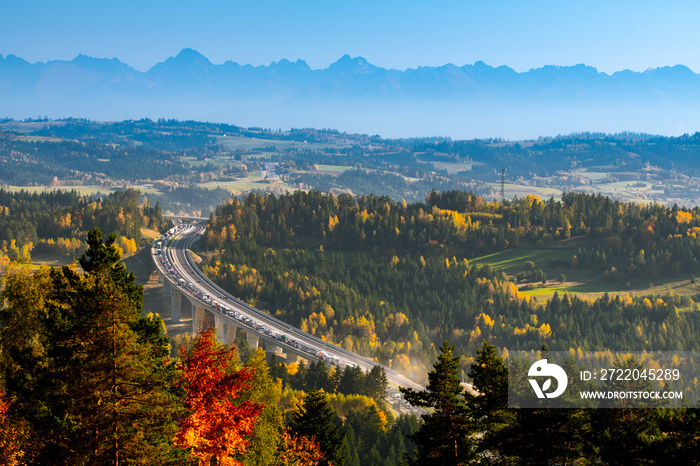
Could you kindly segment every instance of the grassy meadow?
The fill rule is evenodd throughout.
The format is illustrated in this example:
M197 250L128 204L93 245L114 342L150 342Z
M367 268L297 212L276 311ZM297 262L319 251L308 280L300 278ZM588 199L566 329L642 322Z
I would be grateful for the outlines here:
M607 293L611 295L663 295L670 294L690 297L695 301L700 301L700 281L689 275L679 275L671 277L660 277L654 280L643 277L622 281L612 281L603 276L599 271L591 268L571 266L571 259L578 251L579 245L574 237L569 243L556 243L556 247L529 247L512 249L475 258L469 261L470 265L484 266L488 265L500 269L513 278L525 269L525 263L530 260L535 264L535 268L544 270L547 280L544 285L540 282L518 283L519 287L524 294L532 296L541 301L550 299L554 293L568 293L575 294L583 298L596 299ZM565 276L565 282L560 282L560 275ZM680 311L685 310L681 306Z

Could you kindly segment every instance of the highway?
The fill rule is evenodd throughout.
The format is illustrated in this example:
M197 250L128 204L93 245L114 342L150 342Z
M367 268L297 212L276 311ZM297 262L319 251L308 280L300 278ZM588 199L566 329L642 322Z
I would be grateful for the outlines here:
M193 243L199 239L206 229L203 225L179 224L153 243L152 255L161 274L184 294L198 301L200 305L210 311L232 321L247 332L253 332L268 340L275 339L275 345L302 355L303 359L322 360L341 369L347 366L359 366L364 372L380 364L329 343L293 327L258 310L228 293L212 282L196 267L188 251ZM425 388L392 369L382 366L390 384L420 390ZM395 402L397 398L396 391L390 390Z

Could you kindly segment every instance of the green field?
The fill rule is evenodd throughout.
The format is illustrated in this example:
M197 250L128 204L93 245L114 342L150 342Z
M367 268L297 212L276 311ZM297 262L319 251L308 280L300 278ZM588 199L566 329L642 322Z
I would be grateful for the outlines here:
M318 171L323 172L336 172L343 173L346 171L355 169L355 167L336 165L317 164L316 166Z
M512 249L476 258L469 261L471 265L483 266L488 265L500 269L512 277L523 271L525 262L532 261L537 269L541 269L547 274L547 284L531 283L534 289L522 291L527 295L547 300L556 292L561 294L567 292L591 299L596 299L607 293L614 295L665 295L669 293L680 296L689 296L700 302L700 280L694 280L688 275L669 277L662 277L652 280L644 277L620 282L607 280L595 270L570 266L570 260L578 250L578 242L573 238L566 247L522 248ZM559 275L564 275L567 280L563 283L559 282ZM550 266L551 261L558 261L555 267Z
M523 291L525 295L543 298L548 300L555 292L561 294L566 292L591 298L599 297L605 293L614 294L629 294L620 288L620 286L612 282L577 283L567 282L563 284L559 284L556 280L549 280L545 286L538 287L532 290Z
M472 162L468 161L462 162L448 162L436 161L422 160L418 157L418 161L422 163L428 163L432 164L435 170L446 170L448 174L455 174L460 172L467 171L471 170L473 166L480 164L479 162Z
M578 176L589 179L594 183L599 183L604 182L610 175L610 173L603 171L593 171L589 168L585 168L581 169L577 169L572 171L572 173Z
M486 265L502 269L508 274L516 274L522 271L526 261L531 261L535 263L535 267L547 271L551 261L562 261L569 263L572 257L577 251L577 249L560 248L519 248L504 251L480 257L470 260L470 264L483 266Z
M213 181L197 184L201 187L209 189L223 188L232 191L247 192L253 190L269 191L278 192L290 191L297 189L286 183L280 180L276 180L271 182L263 180L261 171L249 172L247 177L231 181Z
M571 259L578 251L577 241L571 240L568 247L518 248L472 259L469 264L484 266L488 265L502 270L507 274L513 277L524 270L525 262L530 260L535 264L535 268L543 270L547 277L547 284L537 282L529 284L535 289L522 290L527 295L545 299L549 299L555 292L562 293L567 292L590 297L596 297L606 292L627 294L633 291L619 283L607 281L603 281L601 275L590 269L574 267L570 266ZM560 275L564 275L566 279L564 283L559 282ZM520 284L521 288L527 284Z

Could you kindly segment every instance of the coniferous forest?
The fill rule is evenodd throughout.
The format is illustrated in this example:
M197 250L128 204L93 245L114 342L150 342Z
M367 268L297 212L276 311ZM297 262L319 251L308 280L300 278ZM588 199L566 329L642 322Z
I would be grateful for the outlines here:
M204 264L203 271L233 294L305 330L408 373L424 370L444 338L450 340L462 355L472 355L486 339L502 350L537 349L545 342L551 350L697 350L700 342L698 312L679 312L680 298L671 294L663 296L604 296L592 301L565 294L541 303L520 291L514 280L495 268L469 265L470 257L530 243L550 242L582 235L592 240L590 247L569 258L581 267L594 267L602 274L622 280L639 275L658 276L699 270L700 246L697 237L700 214L695 210L619 203L603 197L569 193L560 202L529 197L505 203L490 203L468 192L430 193L425 203L397 203L386 197L334 195L298 192L278 197L252 194L219 207L212 216L206 235L206 248L221 251Z
M670 457L682 464L694 464L700 423L696 409L596 410L520 410L507 408L507 368L503 362L510 350L547 348L551 350L697 351L700 342L699 313L695 310L681 310L681 299L671 293L657 296L604 295L594 301L563 293L541 303L519 291L515 279L494 268L470 265L469 258L527 244L543 245L573 238L585 238L588 245L570 258L571 266L590 268L612 280L698 272L698 210L618 202L602 196L567 193L558 201L527 197L497 204L466 192L433 192L421 203L394 202L388 197L331 195L311 191L280 196L253 194L232 200L218 208L210 220L205 249L217 252L202 266L205 273L235 295L291 324L408 374L422 373L428 392L404 394L410 403L430 410L422 418L423 424L408 437L416 447L408 464L504 464L665 464ZM458 384L466 374L482 397L470 395Z

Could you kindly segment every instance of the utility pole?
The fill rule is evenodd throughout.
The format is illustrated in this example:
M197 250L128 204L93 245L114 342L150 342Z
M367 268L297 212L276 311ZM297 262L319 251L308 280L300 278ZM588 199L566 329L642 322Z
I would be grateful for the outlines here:
M505 170L506 169L502 168L501 173L501 189L500 193L501 197L501 203L503 204L505 201Z

